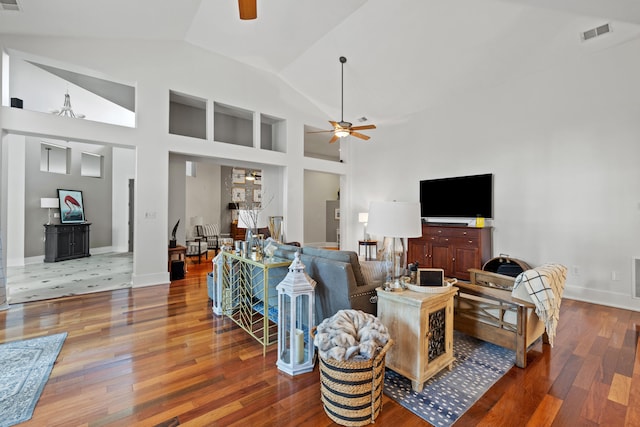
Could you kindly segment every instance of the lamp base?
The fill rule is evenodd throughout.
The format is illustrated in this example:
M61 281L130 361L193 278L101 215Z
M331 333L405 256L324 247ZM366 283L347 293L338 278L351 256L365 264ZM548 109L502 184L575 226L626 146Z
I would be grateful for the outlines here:
M169 243L169 248L176 248L177 246L177 240L170 240Z

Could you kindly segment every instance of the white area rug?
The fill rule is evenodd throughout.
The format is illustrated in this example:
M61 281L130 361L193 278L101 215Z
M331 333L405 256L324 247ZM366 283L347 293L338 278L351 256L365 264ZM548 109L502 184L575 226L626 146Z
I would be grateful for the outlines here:
M11 342L0 345L0 364L3 368L0 372L0 427L9 427L30 419L67 335L67 332L54 335L26 340Z
M75 295L119 289L131 287L133 263L132 253L109 253L53 263L44 263L32 264L21 267L7 267L7 280L8 302L12 304L56 298Z

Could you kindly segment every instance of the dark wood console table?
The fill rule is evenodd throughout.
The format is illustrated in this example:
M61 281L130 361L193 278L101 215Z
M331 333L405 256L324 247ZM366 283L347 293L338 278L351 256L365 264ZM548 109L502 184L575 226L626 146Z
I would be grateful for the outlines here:
M45 253L44 262L53 262L90 256L89 250L90 246L90 223L84 223L80 224L52 224L44 225L45 229Z
M484 263L492 257L491 227L478 228L462 226L447 226L422 224L422 237L408 239L408 252L407 263L418 262L419 267L426 268L443 268L446 277L453 277L464 280L470 280L469 268L481 269Z

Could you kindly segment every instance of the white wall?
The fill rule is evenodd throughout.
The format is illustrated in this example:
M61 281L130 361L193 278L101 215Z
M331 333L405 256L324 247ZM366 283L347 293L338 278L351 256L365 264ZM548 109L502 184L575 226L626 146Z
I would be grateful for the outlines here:
M39 63L48 62L44 65L61 66L56 61L49 59L43 59L27 54L15 52L11 55L10 66L10 71L12 78L9 85L10 97L16 97L23 100L23 109L48 113L54 110L60 110L65 100L65 93L69 93L72 110L77 114L85 114L85 120L88 120L133 127L135 117L134 113L112 102L100 97L80 87L46 71L32 64L29 60ZM101 78L105 76L89 70L81 70L85 73L94 77Z
M169 155L169 174L168 181L169 185L168 192L168 228L166 234L167 246L172 236L173 229L177 222L176 236L177 244L185 245L187 231L190 227L189 221L186 215L186 205L187 199L185 190L186 186L186 165L184 157L177 155Z
M135 178L135 150L115 147L112 150L113 157L112 194L112 246L114 251L119 252L127 252L129 247L128 243L129 239L129 180Z
M186 208L185 219L187 222L186 236L195 236L194 226L191 222L191 218L195 216L201 216L203 219L203 224L221 224L221 174L221 169L220 165L204 161L196 162L196 177L186 177Z
M285 215L287 239L302 241L303 170L305 165L302 154L304 123L317 121L323 115L299 94L272 75L185 44L176 42L106 41L29 37L1 35L0 44L3 48L27 53L35 57L54 58L58 66L73 71L95 70L120 82L136 82L136 128L56 117L46 113L14 109L4 106L0 108L0 125L6 132L30 134L115 145L136 150L135 178L136 186L133 286L142 286L168 282L166 241L174 222L169 225L169 153L251 162L272 167L283 186L279 192L279 213ZM212 138L201 140L168 133L169 90L205 98L210 112L214 101L286 120L286 153L214 142ZM347 166L326 164L317 167L345 173ZM6 216L7 206L0 206L1 216ZM32 100L25 97L24 101L27 106ZM3 82L8 78L3 71ZM214 120L211 112L208 120Z
M6 255L6 261L8 266L19 266L24 265L25 247L24 231L25 227L25 173L26 151L26 138L21 135L7 135L3 142L7 147L7 168L8 172L7 179L7 197L6 210L5 214L7 231L6 240L7 244Z
M589 55L582 61L563 65L549 64L545 71L530 75L522 81L467 95L418 114L406 123L377 129L374 144L353 146L356 165L353 171L353 206L367 206L371 200L419 200L418 182L422 179L490 172L494 174L493 254L506 253L535 265L547 262L559 262L570 268L565 295L572 298L640 310L640 300L631 298L631 258L640 254L640 143L640 56L640 40ZM352 234L348 241L355 242L358 237ZM611 280L614 271L618 280Z

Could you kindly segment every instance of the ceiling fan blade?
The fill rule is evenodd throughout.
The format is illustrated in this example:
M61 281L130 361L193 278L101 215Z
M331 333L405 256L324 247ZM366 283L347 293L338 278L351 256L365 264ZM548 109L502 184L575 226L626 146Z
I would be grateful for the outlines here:
M336 121L331 121L330 119L329 123L335 128L341 127L340 126Z
M257 0L238 0L240 20L251 20L257 18Z
M351 130L359 130L372 129L376 129L376 126L372 124L371 125L367 125L351 127Z
M307 134L320 133L334 132L336 130L325 130L323 131L310 131L306 132Z
M335 134L329 142L331 144L337 141L340 138L336 135Z
M356 132L350 132L351 135L361 139L368 140L370 139L370 137L366 135Z

